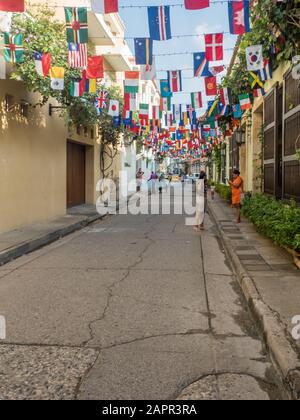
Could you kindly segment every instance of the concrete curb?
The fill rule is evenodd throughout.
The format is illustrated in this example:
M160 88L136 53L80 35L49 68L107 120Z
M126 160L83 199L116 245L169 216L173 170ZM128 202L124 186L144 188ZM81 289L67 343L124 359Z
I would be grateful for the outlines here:
M50 244L87 226L95 222L95 221L103 219L106 215L102 215L98 215L86 217L79 221L75 223L47 233L39 237L22 243L8 249L0 253L0 267L22 256L30 253Z
M235 252L230 242L223 234L221 226L215 213L210 203L208 202L209 212L217 228L223 243L225 251L236 273L238 281L252 313L263 335L270 357L278 369L283 383L291 398L295 400L300 400L300 359L299 354L292 342L292 339L278 315L264 302L254 281L245 268Z

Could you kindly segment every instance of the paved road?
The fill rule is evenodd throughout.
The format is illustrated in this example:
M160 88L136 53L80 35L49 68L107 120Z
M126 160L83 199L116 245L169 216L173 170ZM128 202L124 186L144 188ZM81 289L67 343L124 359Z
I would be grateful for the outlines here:
M0 341L0 398L129 399L275 399L281 396L274 381L275 375L243 301L229 265L217 237L215 228L207 215L205 232L198 234L186 225L182 215L117 215L109 218L32 254L0 268L0 314L7 318L7 342Z

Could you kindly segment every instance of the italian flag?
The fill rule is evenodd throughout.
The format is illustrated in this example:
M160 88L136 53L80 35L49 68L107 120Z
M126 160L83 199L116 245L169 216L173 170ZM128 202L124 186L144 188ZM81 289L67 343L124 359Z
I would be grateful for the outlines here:
M252 108L252 104L250 99L250 95L248 94L241 94L243 95L239 95L239 99L242 112L243 111L247 110Z
M140 73L138 72L133 71L131 72L125 72L125 80L124 85L125 93L138 93L139 91L139 79Z
M80 97L83 95L84 91L84 87L81 80L73 79L75 80L71 80L70 87L70 95L73 97Z
M193 109L198 109L203 107L202 97L202 93L200 92L196 92L198 93L191 93L191 101Z

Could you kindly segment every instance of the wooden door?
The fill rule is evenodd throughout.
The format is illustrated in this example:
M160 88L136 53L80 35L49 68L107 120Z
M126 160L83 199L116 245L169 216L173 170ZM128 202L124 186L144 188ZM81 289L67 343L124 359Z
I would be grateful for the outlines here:
M85 161L86 153L85 146L70 142L67 142L67 206L68 208L83 204L85 203Z

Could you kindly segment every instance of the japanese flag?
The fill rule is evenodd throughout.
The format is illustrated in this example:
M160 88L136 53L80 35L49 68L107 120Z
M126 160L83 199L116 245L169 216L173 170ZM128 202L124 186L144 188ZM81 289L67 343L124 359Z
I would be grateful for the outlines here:
M119 101L115 100L111 100L110 103L108 114L113 117L118 117L120 113L119 110Z
M263 48L262 45L254 45L256 46L251 46L247 48L246 49L247 69L249 71L256 71L260 70L264 68L263 52Z

